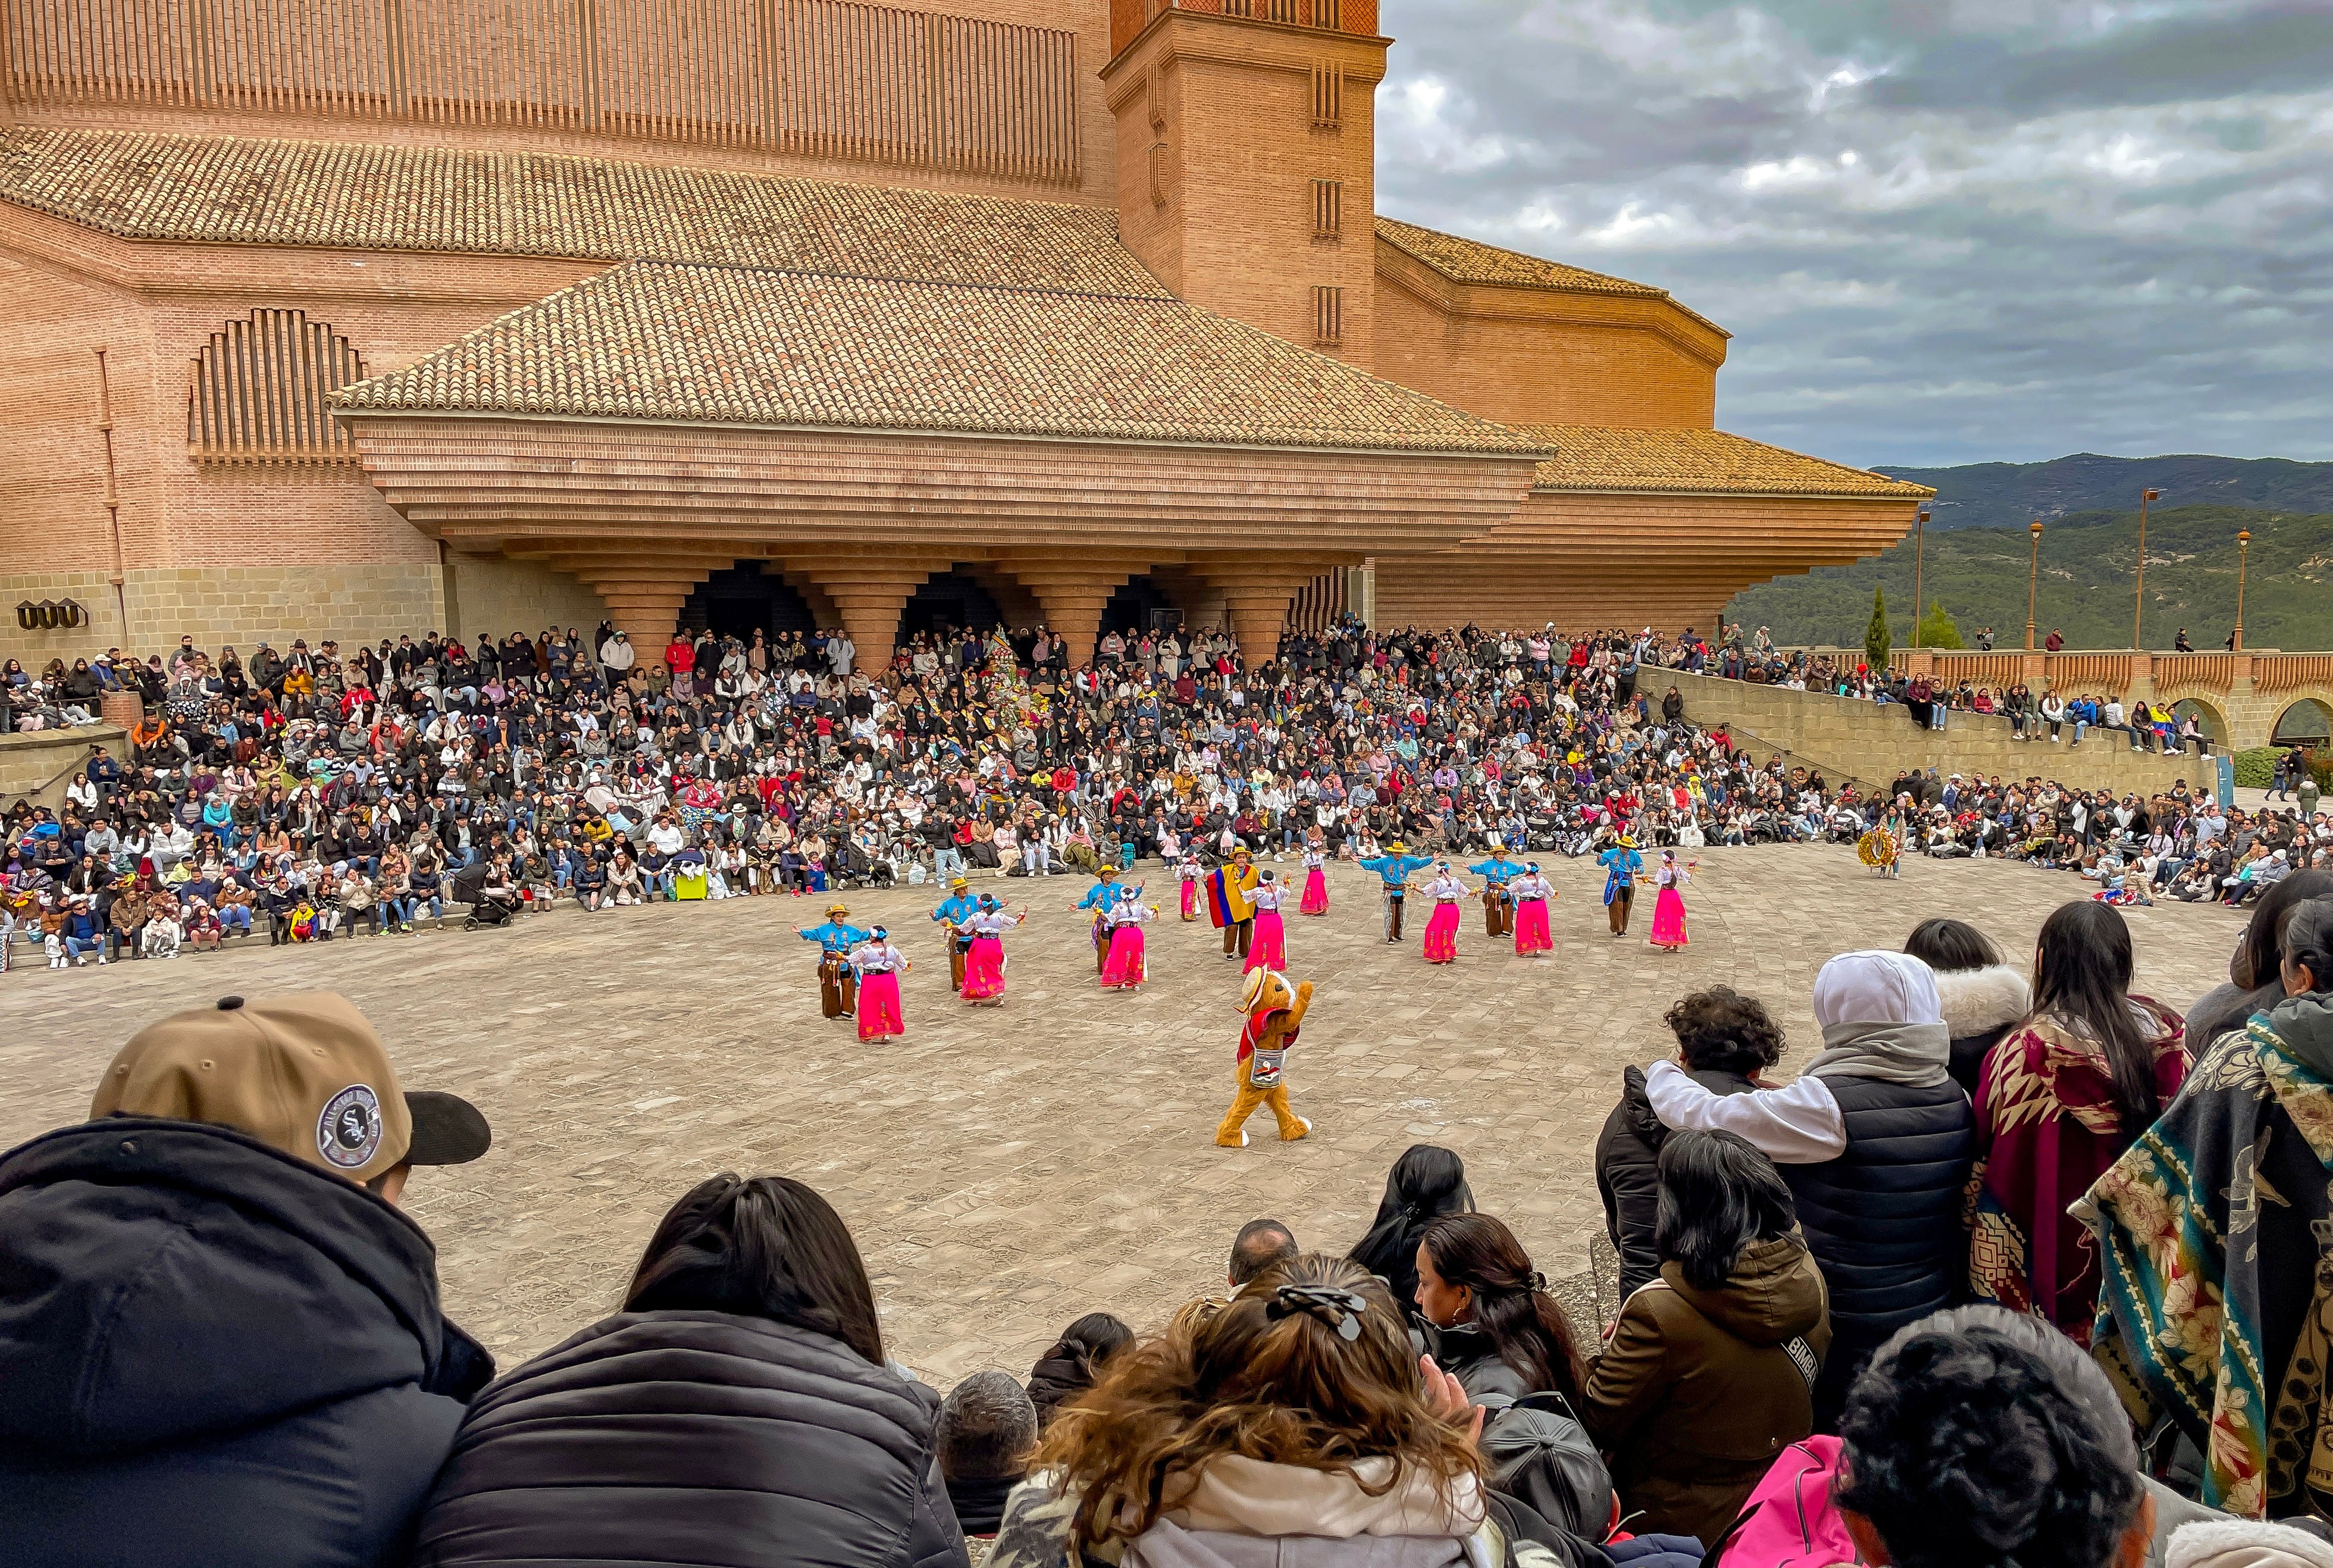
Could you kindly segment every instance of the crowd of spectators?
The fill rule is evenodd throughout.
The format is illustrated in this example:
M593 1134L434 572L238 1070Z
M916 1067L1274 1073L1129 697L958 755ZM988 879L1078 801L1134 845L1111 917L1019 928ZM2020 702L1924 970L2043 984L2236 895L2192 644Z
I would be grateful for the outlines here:
M789 1177L715 1175L679 1196L603 1317L505 1373L443 1313L431 1244L398 1206L410 1181L488 1150L486 1118L456 1096L404 1090L377 1033L338 996L227 999L149 1024L104 1069L87 1120L0 1155L0 1515L14 1562L106 1564L607 1563L840 1568L1745 1568L1859 1563L1925 1568L2328 1568L2324 1328L2333 1305L2321 1249L2333 1218L2321 1130L2333 1121L2333 872L2306 871L2258 902L2223 986L2182 1015L2142 993L2122 913L2083 899L2049 919L2027 972L1960 920L1924 921L1900 949L1842 953L1823 965L1811 997L1823 1047L1791 1085L1765 1082L1786 1042L1762 1001L1720 986L1669 1008L1677 1054L1628 1072L1595 1158L1625 1292L1608 1322L1574 1321L1512 1228L1481 1206L1459 1150L1421 1144L1400 1157L1365 1232L1308 1247L1283 1219L1259 1217L1230 1237L1224 1275L1127 1321L1096 1311L1072 1321L1028 1371L983 1370L941 1393L900 1362L851 1231L818 1191Z
M60 967L177 954L265 932L270 943L408 934L455 909L494 926L569 899L583 909L943 880L958 873L1044 876L1152 858L1301 851L1367 860L1397 839L1414 850L1587 855L1626 828L1653 847L1858 840L1877 828L1913 853L2011 859L2083 872L2111 899L2249 899L2333 850L2333 818L2296 809L2228 812L2183 784L2153 799L2066 788L2050 779L1899 777L1889 786L1832 781L1692 723L1656 672L1740 659L1693 636L1367 630L1349 624L1284 639L1269 662L1250 669L1224 633L1109 633L1078 668L1045 628L916 635L871 671L840 632L737 639L684 633L650 659L607 627L461 642L429 634L344 650L332 641L203 650L186 636L168 656L103 655L1 690L40 722L57 711L134 690L143 711L121 756L97 747L54 812L19 799L0 821L0 926Z

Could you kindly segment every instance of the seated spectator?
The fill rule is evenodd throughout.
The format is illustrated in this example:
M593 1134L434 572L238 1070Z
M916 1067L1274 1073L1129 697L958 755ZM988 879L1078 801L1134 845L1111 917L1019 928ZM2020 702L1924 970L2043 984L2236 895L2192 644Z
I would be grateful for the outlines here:
M1927 964L1935 974L1940 1008L1952 1038L1950 1071L1954 1081L1973 1099L1985 1054L2031 1011L2031 989L2026 978L2007 965L1998 948L1976 928L1954 919L1932 919L1915 928L1903 950Z
M2062 906L2046 920L2038 940L2034 1014L1988 1054L1976 1105L1975 1199L1969 1280L1971 1295L2053 1322L2079 1345L2088 1345L2099 1290L2098 1259L2082 1226L2065 1211L2176 1096L2191 1065L2178 1014L2130 990L2134 960L2129 929L2118 909L2081 900Z
M1063 1412L1044 1438L1036 1478L1012 1494L992 1561L993 1568L1052 1568L1101 1558L1129 1563L1271 1563L1301 1552L1309 1562L1397 1562L1406 1568L1452 1568L1505 1560L1501 1535L1491 1524L1465 1395L1445 1374L1421 1380L1402 1312L1382 1282L1353 1262L1311 1254L1276 1265L1217 1312L1187 1317L1176 1332L1129 1346L1087 1400Z
M1903 1325L1952 1303L1964 1289L1967 1258L1961 1215L1973 1148L1973 1115L1968 1098L1948 1076L1949 1043L1932 971L1917 958L1882 950L1835 956L1817 976L1813 1006L1826 1048L1788 1088L1719 1097L1693 1081L1673 1062L1656 1063L1647 1073L1647 1096L1663 1122L1674 1129L1735 1131L1769 1156L1791 1188L1803 1234L1829 1286L1833 1342L1815 1392L1816 1430L1833 1430L1848 1385L1877 1344Z
M1419 1313L1438 1333L1434 1337L1435 1360L1478 1401L1493 1394L1513 1399L1541 1391L1559 1392L1575 1413L1580 1407L1584 1371L1567 1319L1508 1227L1492 1216L1467 1214L1443 1217L1425 1227L1416 1260Z
M1655 1246L1662 1262L1656 1282L1628 1296L1605 1350L1589 1372L1580 1415L1598 1442L1611 1456L1613 1481L1635 1529L1719 1541L1779 1452L1811 1431L1813 1383L1829 1342L1824 1280L1797 1230L1790 1188L1767 1157L1732 1133L1678 1132L1666 1140L1660 1153Z
M1387 1283L1406 1315L1416 1308L1416 1257L1419 1237L1427 1223L1445 1214L1471 1212L1475 1205L1459 1155L1440 1146L1419 1144L1407 1149L1392 1168L1372 1227L1348 1255Z
M1289 1227L1272 1218L1256 1218L1245 1224L1236 1236L1230 1255L1226 1280L1235 1293L1273 1265L1295 1257L1300 1250Z
M51 1132L0 1157L0 1362L8 1368L0 1413L0 1531L10 1563L274 1565L402 1563L417 1516L469 1399L493 1374L491 1358L441 1314L431 1242L397 1207L413 1167L475 1159L490 1140L483 1117L452 1095L403 1092L378 1034L342 996L316 993L249 1004L237 997L167 1017L135 1034L104 1072L87 1122Z
M2242 1029L2255 1012L2271 1009L2286 996L2280 971L2282 938L2293 910L2308 900L2333 896L2333 871L2299 871L2273 886L2254 903L2243 934L2229 964L2230 981L2207 992L2188 1011L2185 1034L2191 1053L2202 1053L2228 1031Z
M432 1567L516 1561L906 1568L965 1563L965 1550L933 1452L937 1395L886 1361L871 1291L857 1248L838 1214L811 1188L787 1178L722 1175L697 1184L662 1218L635 1272L621 1310L502 1378L474 1403L421 1520L413 1563Z
M1644 1071L1632 1065L1624 1069L1622 1096L1601 1130L1595 1154L1597 1182L1602 1198L1607 1229L1620 1263L1619 1290L1623 1297L1656 1277L1661 1265L1654 1239L1658 1183L1656 1164L1667 1132L1647 1100ZM1762 1004L1722 986L1681 998L1662 1020L1677 1039L1680 1059L1694 1080L1716 1094L1733 1094L1762 1087L1759 1074L1780 1061L1786 1038Z
M975 1373L954 1388L941 1403L934 1432L937 1459L957 1523L966 1537L993 1538L999 1525L1007 1495L1026 1475L1040 1436L1036 1410L1020 1385L1003 1371Z
M2333 1490L2313 1481L2305 1456L2319 1441L2333 1441L2323 1400L2321 1237L2333 1233L2333 1196L2319 1149L2333 1109L2333 898L2302 903L2288 919L2279 966L2285 998L2204 1050L2178 1097L2075 1205L2075 1215L2093 1230L2103 1263L2097 1355L2127 1371L2123 1398L2146 1426L2165 1416L2204 1454L2200 1501L2247 1517L2317 1511L2333 1505Z
M2036 1322L1989 1306L1941 1313L1907 1326L1881 1347L1854 1386L1842 1420L1842 1475L1835 1500L1863 1562L1896 1568L2138 1568L2148 1561L2155 1501L2142 1485L2130 1429L2104 1372L2071 1344Z
M1033 1366L1026 1389L1042 1427L1050 1427L1064 1404L1093 1387L1100 1368L1134 1339L1128 1325L1106 1312L1087 1313L1071 1323Z

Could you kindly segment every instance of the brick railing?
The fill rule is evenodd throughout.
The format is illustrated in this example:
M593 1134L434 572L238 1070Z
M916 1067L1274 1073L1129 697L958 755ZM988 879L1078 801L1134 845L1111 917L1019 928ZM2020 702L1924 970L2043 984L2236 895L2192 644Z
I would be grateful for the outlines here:
M1375 36L1378 20L1378 0L1112 0L1112 54L1121 53L1157 16L1171 9L1367 36Z
M2296 654L2251 658L2251 674L2255 689L2263 692L2279 692L2299 689L2308 687L2333 687L2333 654Z

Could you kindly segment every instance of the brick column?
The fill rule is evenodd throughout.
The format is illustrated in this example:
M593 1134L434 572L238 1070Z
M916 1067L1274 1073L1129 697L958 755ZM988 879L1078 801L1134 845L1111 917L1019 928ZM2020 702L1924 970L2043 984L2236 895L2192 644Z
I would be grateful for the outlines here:
M1240 556L1195 561L1195 568L1226 596L1226 616L1244 664L1251 669L1276 659L1279 640L1286 625L1289 608L1298 590L1329 567L1272 556Z
M900 617L906 602L935 572L946 570L949 563L945 558L826 560L790 557L784 565L788 573L813 583L831 603L856 649L855 668L876 671L888 667L895 651Z
M659 659L677 628L678 611L694 584L651 581L625 580L591 583L608 607L610 621L627 634L644 659Z

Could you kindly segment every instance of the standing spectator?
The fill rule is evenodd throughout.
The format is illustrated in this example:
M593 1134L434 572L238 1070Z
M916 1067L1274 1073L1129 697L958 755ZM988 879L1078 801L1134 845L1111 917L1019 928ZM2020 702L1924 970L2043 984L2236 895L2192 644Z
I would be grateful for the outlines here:
M965 1548L933 1452L938 1396L886 1360L871 1291L857 1248L840 1217L816 1192L789 1178L719 1175L696 1186L664 1217L643 1255L620 1311L495 1381L474 1403L419 1525L416 1568L517 1561L840 1568L934 1568L966 1563Z
M1392 1169L1373 1224L1349 1256L1387 1283L1405 1313L1416 1308L1417 1245L1426 1225L1442 1215L1474 1211L1474 1199L1459 1155L1443 1147L1420 1144L1407 1150Z
M1064 1405L1093 1387L1100 1370L1133 1340L1132 1330L1108 1312L1087 1313L1070 1323L1032 1367L1026 1390L1042 1426L1049 1427Z
M2031 988L2026 978L2007 966L1998 948L1976 928L1957 919L1934 918L1916 927L1906 942L1904 952L1929 965L1935 975L1939 1002L1952 1040L1950 1071L1954 1080L1973 1099L1986 1053L2031 1012Z
M1733 1134L1681 1132L1667 1140L1660 1153L1656 1247L1662 1261L1656 1283L1631 1294L1589 1378L1581 1419L1613 1461L1613 1480L1627 1510L1643 1515L1635 1528L1717 1542L1776 1456L1812 1429L1811 1390L1829 1341L1824 1278L1798 1235L1791 1191L1769 1159Z
M1647 1096L1663 1122L1673 1128L1735 1131L1773 1159L1791 1188L1803 1234L1830 1287L1832 1345L1815 1391L1816 1429L1833 1430L1848 1385L1875 1348L1899 1327L1953 1302L1963 1291L1967 1263L1961 1214L1973 1150L1973 1115L1968 1098L1948 1075L1949 1043L1932 971L1917 958L1881 950L1836 956L1819 973L1813 1004L1826 1048L1788 1088L1721 1097L1695 1082L1674 1063L1656 1063L1647 1073Z
M238 997L163 1019L136 1034L107 1067L86 1123L45 1134L0 1158L0 1363L10 1369L0 1410L0 1513L11 1563L206 1567L402 1563L414 1522L469 1398L493 1372L487 1354L441 1315L431 1242L396 1206L413 1167L475 1159L490 1141L484 1118L452 1095L402 1092L378 1034L343 997L316 993L247 1004Z
M1422 1233L1416 1260L1419 1314L1436 1330L1435 1358L1477 1400L1494 1394L1514 1399L1543 1390L1560 1393L1574 1412L1581 1409L1585 1372L1567 1321L1523 1249L1503 1221L1477 1213L1436 1218Z
M1658 1275L1662 1262L1654 1241L1658 1194L1657 1160L1668 1130L1653 1111L1646 1093L1644 1071L1633 1065L1625 1068L1622 1099L1608 1116L1595 1149L1596 1176L1609 1236L1620 1263L1619 1291L1624 1298ZM1663 1021L1678 1040L1678 1058L1695 1081L1717 1094L1741 1093L1764 1086L1759 1076L1780 1061L1785 1046L1785 1034L1762 1005L1722 985L1682 998L1669 1009Z
M2083 899L2059 907L2042 927L2035 958L2034 1013L1988 1055L1977 1100L1974 1226L1970 1261L1971 1294L2054 1323L2079 1345L2088 1345L2099 1286L2098 1260L2081 1224L2065 1211L2175 1097L2191 1064L2178 1014L2129 990L2134 963L2129 930L2119 909Z
M2204 1456L2201 1502L2247 1517L2322 1509L2331 1501L2306 1458L2317 1443L2333 1439L2324 1402L2323 1238L2333 1232L2333 1193L2320 1149L2333 1116L2333 899L2317 899L2297 908L2287 924L2279 967L2285 998L2204 1049L2181 1094L2076 1205L2076 1215L2092 1228L2103 1262L2097 1355L2127 1372L2123 1397L2145 1427L2166 1416Z
M599 659L603 669L605 679L611 689L627 679L635 667L638 656L625 631L616 630L604 640L599 649Z

